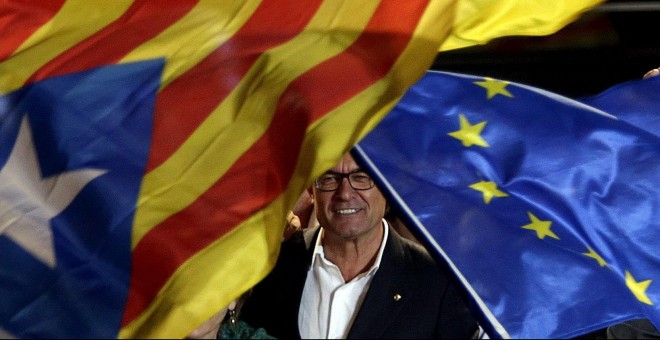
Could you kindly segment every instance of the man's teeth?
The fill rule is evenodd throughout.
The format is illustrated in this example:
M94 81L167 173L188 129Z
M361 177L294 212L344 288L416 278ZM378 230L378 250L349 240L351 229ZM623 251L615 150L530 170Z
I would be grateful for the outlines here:
M335 213L342 214L352 214L358 212L358 209L340 209L335 211L337 212Z

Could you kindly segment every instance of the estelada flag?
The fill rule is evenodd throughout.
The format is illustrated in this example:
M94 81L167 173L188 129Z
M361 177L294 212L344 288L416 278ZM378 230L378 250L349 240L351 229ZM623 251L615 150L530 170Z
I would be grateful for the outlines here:
M0 26L3 32L0 47L0 255L0 332L9 337L182 337L268 274L278 253L285 213L313 177L331 166L384 116L400 97L427 69L454 22L455 0L307 1L274 0L252 1L136 1L74 1L4 2L0 7Z

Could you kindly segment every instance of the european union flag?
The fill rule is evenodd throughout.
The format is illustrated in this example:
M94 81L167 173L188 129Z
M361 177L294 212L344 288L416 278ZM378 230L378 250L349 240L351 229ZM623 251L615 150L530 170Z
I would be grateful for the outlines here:
M0 98L0 335L7 337L34 338L114 338L118 334L127 296L130 274L131 236L134 212L151 140L154 99L159 86L163 63L161 59L106 67L36 82Z
M583 103L527 86L494 79L431 71L410 89L393 111L356 147L358 157L375 175L384 190L411 220L437 255L450 263L484 318L484 326L492 337L535 338L562 338L580 335L631 319L647 318L660 327L660 206L660 141L657 131L647 132L648 125L631 123L657 119L659 101L647 99L660 93L660 77L628 83L598 98L585 99ZM635 107L625 121L605 112L612 102L620 109ZM595 101L601 109L584 104Z

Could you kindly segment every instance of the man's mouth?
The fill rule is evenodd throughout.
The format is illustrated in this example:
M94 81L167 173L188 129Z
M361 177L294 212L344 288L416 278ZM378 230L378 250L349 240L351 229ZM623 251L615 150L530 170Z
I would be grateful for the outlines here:
M335 213L341 215L345 215L357 213L360 209L356 209L352 208L353 209L341 209L335 210Z

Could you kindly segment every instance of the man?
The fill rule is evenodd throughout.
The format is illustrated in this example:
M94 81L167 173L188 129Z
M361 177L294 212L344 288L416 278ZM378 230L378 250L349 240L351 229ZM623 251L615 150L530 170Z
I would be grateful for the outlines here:
M271 335L281 338L469 338L475 334L477 325L443 269L436 264L424 248L397 235L383 218L386 211L386 200L369 175L360 169L351 155L346 153L339 163L316 180L311 194L320 228L312 228L297 232L284 242L276 265L272 272L256 286L241 313L243 320L255 327L263 327Z

